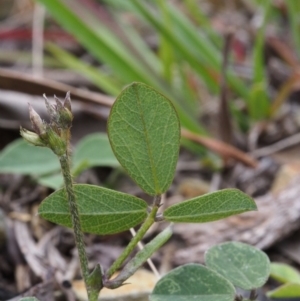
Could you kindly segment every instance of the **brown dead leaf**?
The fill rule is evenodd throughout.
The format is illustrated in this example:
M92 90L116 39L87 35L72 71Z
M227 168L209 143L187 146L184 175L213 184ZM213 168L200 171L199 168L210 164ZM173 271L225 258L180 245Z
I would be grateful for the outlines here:
M36 78L27 74L11 71L6 69L0 68L0 89L26 93L33 95L41 95L46 94L50 95L57 94L64 94L68 91L70 91L73 98L78 100L82 100L88 103L92 103L90 102L101 104L107 106L111 106L114 101L112 97L99 93L92 92L74 87L48 79Z
M224 158L224 160L231 158L243 163L244 164L253 168L257 167L258 163L255 159L250 156L242 151L230 145L218 140L209 137L205 137L191 132L185 129L182 129L181 132L182 136L190 140L198 143L201 144L209 149L214 152L218 154Z

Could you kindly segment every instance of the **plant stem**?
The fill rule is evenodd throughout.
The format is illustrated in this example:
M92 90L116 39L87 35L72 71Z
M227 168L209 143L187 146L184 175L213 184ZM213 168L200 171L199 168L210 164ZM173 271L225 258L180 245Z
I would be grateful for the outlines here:
M117 271L139 242L144 236L148 230L152 225L155 222L156 214L160 205L159 203L161 198L159 197L161 196L156 196L154 200L152 209L145 221L127 246L122 253L116 260L106 273L106 278L108 279Z
M252 289L249 296L249 300L253 301L257 300L258 295L256 289Z
M232 124L231 121L232 117L229 109L228 98L227 74L230 46L234 36L234 31L229 29L224 36L224 43L222 57L223 55L220 84L221 88L220 89L220 95L219 106L218 119L219 133L221 140L229 144L232 144L233 136Z
M67 197L69 204L70 211L73 229L74 229L75 242L78 250L80 263L82 272L82 275L86 285L89 300L92 301L90 298L91 293L89 288L87 284L88 276L89 276L88 261L85 249L83 234L81 229L81 225L78 208L77 206L75 193L74 191L72 178L70 170L69 157L67 151L66 154L60 157L59 158L62 172L64 180Z

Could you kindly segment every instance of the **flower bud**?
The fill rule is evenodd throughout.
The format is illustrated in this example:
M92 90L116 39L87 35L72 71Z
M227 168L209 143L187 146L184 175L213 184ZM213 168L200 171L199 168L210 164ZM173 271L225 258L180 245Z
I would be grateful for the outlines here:
M59 136L51 126L48 126L46 132L45 136L41 139L46 142L48 147L58 156L62 156L66 152L67 148L67 143L63 138Z
M20 133L23 138L28 142L36 146L46 146L42 140L39 136L39 135L33 132L27 130L21 127L20 128Z
M70 91L68 91L65 98L63 105L63 106L71 112L72 112L71 105Z
M50 120L51 122L55 120L55 117L56 113L55 108L51 105L50 104L45 94L43 94L44 100L45 98L45 103L49 117L50 117Z
M33 145L49 147L56 155L61 156L65 154L67 150L67 146L69 142L70 133L69 132L72 125L73 116L71 110L71 106L70 93L68 92L63 103L55 96L56 105L50 105L50 104L45 94L43 96L45 100L45 104L50 118L50 122L49 124L42 121L40 117L29 103L29 112L32 125L36 133L27 131L27 130L21 128L20 132L24 139Z
M65 130L69 129L72 125L73 116L71 110L70 110L67 108L71 106L70 100L70 96L68 92L65 100L64 103L64 104L55 96L54 96L56 103L56 122L58 127ZM65 105L66 103L66 107Z
M59 126L63 129L70 129L72 125L73 116L71 112L67 109L65 108L59 112Z
M32 125L33 128L38 135L42 135L45 131L45 126L41 118L36 111L32 108L31 104L27 104L29 105L29 112L30 118Z
M55 96L57 95L54 95L54 98L56 102L56 112L58 112L63 109L63 103L59 100L60 99Z

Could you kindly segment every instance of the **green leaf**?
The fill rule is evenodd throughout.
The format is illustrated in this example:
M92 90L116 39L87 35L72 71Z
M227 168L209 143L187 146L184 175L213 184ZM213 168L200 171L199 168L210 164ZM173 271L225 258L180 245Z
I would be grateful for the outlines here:
M225 189L215 192L206 194L171 206L165 210L163 214L165 219L169 221L176 222L203 223L218 220L236 214L257 209L254 200L242 192L236 189Z
M58 173L56 174L55 172L55 174L44 176L38 178L37 181L40 185L48 187L53 189L56 190L62 187L64 183L62 174Z
M120 273L117 278L125 274L129 276L126 279L128 278L144 263L159 249L169 240L173 233L172 226L169 226L162 231L148 243L144 246L144 248L137 253L125 266Z
M90 185L79 184L74 186L82 228L84 232L104 235L122 232L141 223L147 217L147 203L141 199L130 195L101 187ZM69 211L69 205L66 198L65 189L61 189L53 193L42 202L39 208L39 214L44 218L54 223L68 227L72 227L71 219Z
M138 270L141 266L143 264L159 249L169 240L172 235L173 231L172 230L172 226L168 226L168 227L158 234L155 238L145 245L143 249L138 252L122 269L118 276L111 281L111 285L108 287L113 288L120 287L124 282Z
M144 84L138 83L133 83L122 91L113 105L108 122L108 134L112 148L116 156L120 163L137 184L146 192L151 195L159 195L166 191L170 185L173 179L178 158L180 139L180 127L178 118L175 109L169 100L153 89Z
M82 139L78 144L75 149L73 156L73 162L75 173L76 174L80 173L77 170L79 167L84 165L85 169L90 168L96 166L108 166L115 167L119 166L119 164L111 149L110 143L106 134L97 133L95 134L91 134ZM84 171L80 167L80 172Z
M246 290L250 290L258 288L265 284L270 274L270 263L269 259L265 253L252 246L238 242L230 242L226 243L220 244L209 249L205 255L205 262L207 266L225 277L236 286Z
M267 293L267 296L273 298L287 298L300 297L300 284L296 283L288 283L278 287L278 288Z
M115 167L120 166L112 151L110 145L107 135L102 133L94 133L96 134L91 134L83 138L77 145L74 151L73 158L73 164L72 173L74 177L77 177L80 173L89 168L96 166L108 166ZM42 185L55 189L61 188L63 184L63 178L61 174L53 174L45 176L38 178L38 182Z
M22 139L18 139L11 143L1 152L0 157L0 173L16 173L20 174L41 175L54 172L60 169L59 160L58 162L57 158L50 149L40 147L32 146Z
M270 276L274 279L282 283L289 283L287 282L299 283L300 285L300 274L296 269L291 266L287 264L282 263L278 263L272 262L271 265L271 269Z
M102 269L100 265L101 264L97 264L94 269L88 276L86 280L86 285L87 289L89 292L89 300L98 300L99 298L99 292L103 287L103 280Z
M39 301L37 298L33 297L25 297L23 298L22 298L18 301Z
M195 264L186 264L188 265L181 266L173 270L158 281L150 297L150 301L188 301L192 300L211 301L234 301L235 290L232 284L228 280L217 273L201 265Z

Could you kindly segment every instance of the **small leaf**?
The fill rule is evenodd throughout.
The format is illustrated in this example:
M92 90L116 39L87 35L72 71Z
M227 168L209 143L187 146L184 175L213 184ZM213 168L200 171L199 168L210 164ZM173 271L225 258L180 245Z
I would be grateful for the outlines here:
M271 264L271 268L270 277L282 283L289 283L287 282L299 283L300 285L300 274L296 269L291 266L287 264L282 263L278 263L272 262Z
M111 149L110 144L108 138L106 134L101 134L97 133L95 134L91 134L82 139L78 144L75 149L73 156L73 163L75 171L81 164L85 163L85 169L95 166L110 166L114 167L119 166L119 164Z
M141 267L141 265L145 263L153 254L155 252L164 244L169 240L172 235L173 231L172 230L172 226L168 226L168 227L158 234L155 238L145 245L143 249L138 252L122 269L118 276L112 280L106 283L105 287L113 289L119 287L130 277Z
M74 186L82 228L84 232L104 235L122 232L141 223L147 217L147 203L141 199L130 195L101 187L91 185L79 184ZM60 189L49 196L42 202L39 208L39 214L44 218L54 223L68 227L72 227L71 218L69 212L69 205L66 196L65 189Z
M256 289L262 286L268 279L270 272L270 263L269 259L265 253L252 246L238 242L231 242L220 244L209 249L205 255L205 262L207 266L225 277L236 286L246 290Z
M193 300L210 301L234 301L235 290L232 284L226 279L217 273L204 266L196 264L188 264L179 267L173 270L159 280L150 296L150 301L189 301Z
M267 293L267 296L273 298L289 298L300 297L300 284L298 283L287 283L283 285L274 290L271 291Z
M1 152L0 157L0 173L12 173L34 175L40 175L50 173L59 170L60 168L59 162L56 157L50 149L42 147L38 147L30 145L22 139L18 139L11 143Z
M23 298L22 298L18 301L39 301L37 298L33 297L25 297Z
M87 289L89 292L89 300L98 300L99 293L100 291L103 287L103 276L102 269L100 265L101 264L97 264L94 269L88 276L86 281L86 285Z
M276 262L272 262L271 265L271 272L270 277L280 282L285 283L289 282L298 283L300 284L300 274L296 269L289 265L288 264Z
M178 158L180 139L180 127L178 118L175 110L170 101L161 94L146 85L139 83L133 83L124 89L118 97L112 107L108 123L108 133L111 145L115 155L123 167L139 186L146 192L151 195L159 195L166 191L170 185L173 179Z
M171 206L165 210L163 214L166 220L174 222L203 223L221 219L236 214L257 209L256 205L252 198L237 189L226 189L215 192L206 194Z

